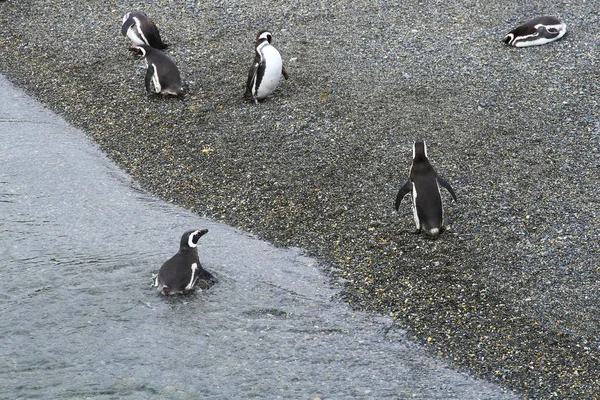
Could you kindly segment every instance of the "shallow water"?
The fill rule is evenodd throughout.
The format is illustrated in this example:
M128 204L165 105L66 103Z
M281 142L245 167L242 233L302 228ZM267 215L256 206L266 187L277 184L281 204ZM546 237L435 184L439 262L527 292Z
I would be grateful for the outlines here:
M314 261L297 249L279 249L250 235L200 217L156 199L136 187L129 177L112 164L86 136L21 93L0 76L0 202L0 319L0 398L253 398L343 399L354 398L482 399L517 398L498 387L451 370L410 341L386 318L354 312L335 298L335 292ZM212 289L183 297L164 299L151 286L151 274L176 251L182 232L194 228L209 228L199 247L201 263L220 280Z

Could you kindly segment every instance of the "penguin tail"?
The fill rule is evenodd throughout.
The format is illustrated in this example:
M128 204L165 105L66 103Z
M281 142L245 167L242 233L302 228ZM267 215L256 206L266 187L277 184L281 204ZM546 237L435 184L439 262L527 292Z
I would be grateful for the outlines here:
M437 238L440 234L441 232L439 228L433 228L426 231L428 235L432 237L433 238Z
M158 287L158 289L159 293L164 296L169 296L171 293L168 286L166 285L162 285Z

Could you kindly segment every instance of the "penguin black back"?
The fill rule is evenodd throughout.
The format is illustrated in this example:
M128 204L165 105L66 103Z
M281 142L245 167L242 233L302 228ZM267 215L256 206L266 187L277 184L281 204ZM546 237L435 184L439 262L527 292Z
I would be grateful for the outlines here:
M179 97L184 95L184 90L179 70L173 61L163 52L148 45L138 45L136 47L144 57L147 63L147 69L145 77L145 85L147 93L159 93L172 96Z
M154 284L162 295L180 294L191 290L197 285L207 288L211 286L215 281L214 277L207 271L203 269L200 263L197 248L199 239L208 232L207 228L202 230L191 230L184 233L181 238L179 251L162 265L157 276Z
M566 24L556 17L548 16L541 16L528 21L509 32L503 39L506 44L517 47L525 47L545 44L559 39L564 36L567 30Z
M158 29L155 24L144 12L138 11L133 11L126 14L123 19L121 32L123 36L127 36L135 45L148 45L157 49L164 49L169 46L163 42Z
M430 236L436 237L441 233L443 226L443 209L441 196L439 186L446 187L456 202L456 197L454 192L450 185L438 175L427 157L427 148L424 140L417 140L413 145L413 161L411 167L408 181L403 185L396 196L395 209L398 210L402 199L406 194L411 193L412 202L413 216L416 224L417 232L425 231Z

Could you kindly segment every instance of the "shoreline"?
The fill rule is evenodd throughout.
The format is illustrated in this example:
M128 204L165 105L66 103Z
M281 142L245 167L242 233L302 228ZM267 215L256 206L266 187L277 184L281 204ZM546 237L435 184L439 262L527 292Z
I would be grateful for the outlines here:
M127 39L119 35L121 17L136 4L127 2L117 6L96 1L77 6L62 2L49 6L8 1L0 4L0 73L97 141L105 152L149 192L205 216L250 231L280 246L299 247L321 260L334 280L343 279L344 299L356 308L391 315L433 354L455 366L533 398L600 396L595 370L600 370L598 339L600 331L598 266L600 213L598 176L599 122L597 65L600 43L590 5L544 10L564 17L571 31L560 41L536 48L512 49L499 42L504 31L531 10L525 8L506 15L509 2L470 7L438 4L433 22L414 4L402 9L375 7L365 11L355 4L315 5L313 10L290 4L264 21L260 17L269 4L189 5L173 1L163 6L149 4L145 11L157 23L190 91L184 101L145 95L141 60L130 56ZM432 165L455 189L459 202L442 193L448 230L436 241L403 232L414 228L409 204L405 201L396 215L393 200L410 167L412 142L421 136L427 141ZM254 35L265 24L273 27L274 41L291 76L268 100L257 106L243 100L245 77L251 61ZM405 33L407 25L419 33L435 27L436 36ZM73 12L87 12L90 20L72 20ZM482 14L502 21L489 28ZM261 24L238 24L241 16Z

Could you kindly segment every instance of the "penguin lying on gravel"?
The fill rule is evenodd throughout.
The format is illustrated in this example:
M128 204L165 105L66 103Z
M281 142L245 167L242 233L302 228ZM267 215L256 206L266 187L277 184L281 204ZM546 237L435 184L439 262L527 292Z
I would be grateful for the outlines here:
M252 100L256 103L270 95L277 87L282 75L287 80L288 74L283 64L281 56L277 49L272 44L272 34L267 31L260 31L257 35L255 43L255 59L249 71L244 98L248 100Z
M541 45L557 40L564 36L567 29L566 24L556 17L548 16L542 16L533 19L516 28L507 34L503 40L506 44L517 47L523 47Z
M216 280L208 271L204 270L200 263L197 248L199 239L208 232L207 228L202 230L191 230L184 233L180 242L180 248L177 254L176 254L162 265L154 281L154 285L162 295L167 295L180 294L191 290L197 285L204 289L208 288L214 284Z
M123 36L127 36L134 45L147 45L157 49L164 49L168 47L162 40L158 29L152 20L148 18L144 12L138 11L133 11L126 14L123 19L121 32Z
M427 148L424 140L416 140L413 145L413 160L408 180L401 188L398 193L395 202L395 208L397 212L401 201L406 194L411 193L413 214L417 230L415 233L420 233L423 231L427 234L433 237L437 237L443 230L443 211L440 187L441 186L447 189L456 202L456 196L450 185L443 179L437 175L427 156Z
M147 64L147 69L145 77L145 88L148 93L158 93L178 97L183 96L184 92L179 70L173 61L163 52L148 45L137 45L135 47L145 59Z

